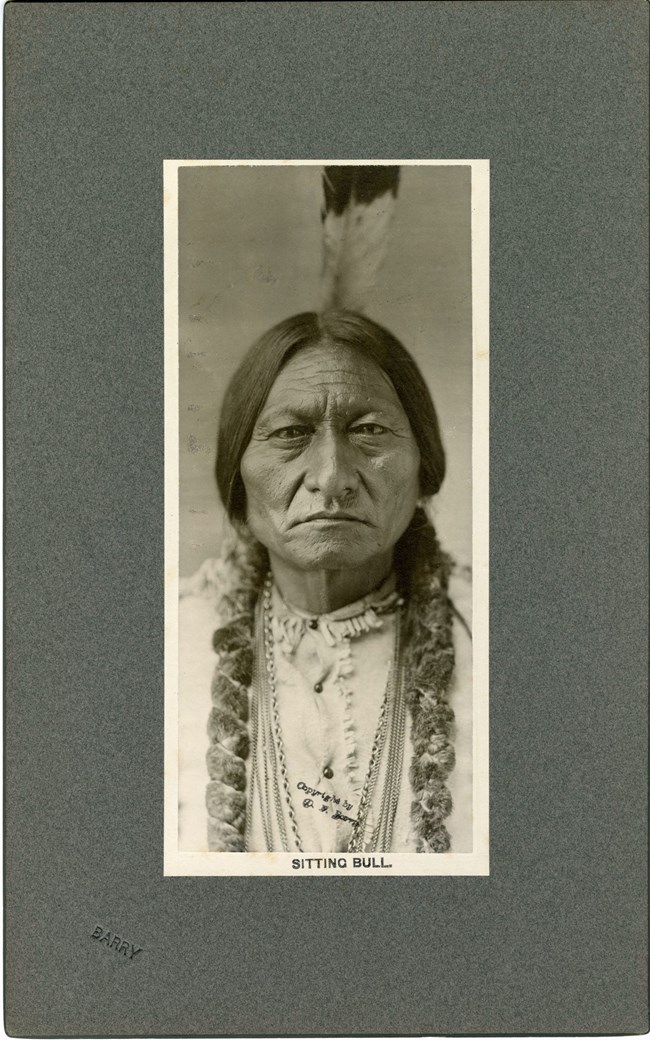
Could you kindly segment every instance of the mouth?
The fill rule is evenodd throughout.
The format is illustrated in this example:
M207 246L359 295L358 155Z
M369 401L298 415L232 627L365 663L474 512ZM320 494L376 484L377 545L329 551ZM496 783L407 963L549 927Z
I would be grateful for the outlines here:
M367 524L366 521L357 516L343 512L326 512L325 511L315 513L294 522L291 526L296 526L304 524L317 522L322 523L328 523L351 522Z

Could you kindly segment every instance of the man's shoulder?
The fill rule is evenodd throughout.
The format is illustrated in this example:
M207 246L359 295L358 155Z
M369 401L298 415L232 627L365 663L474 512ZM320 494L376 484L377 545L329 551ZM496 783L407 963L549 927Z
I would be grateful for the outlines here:
M472 625L472 574L471 567L454 563L450 572L448 593L454 610L455 620L464 628L471 637Z
M212 658L212 634L221 625L220 602L224 592L220 578L219 561L210 559L205 561L194 574L181 580L179 588L178 624L179 646L182 670L188 668L191 662L202 660L207 664Z
M179 584L179 595L181 602L203 601L208 604L216 605L223 591L224 581L225 576L223 562L220 558L207 558L192 575L181 578Z

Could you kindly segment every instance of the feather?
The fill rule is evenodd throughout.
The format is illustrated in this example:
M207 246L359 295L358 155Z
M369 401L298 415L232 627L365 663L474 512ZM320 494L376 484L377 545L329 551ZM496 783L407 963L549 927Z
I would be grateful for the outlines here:
M366 308L370 294L375 285L377 274L386 252L389 226L395 204L399 180L399 166L325 166L323 172L324 201L321 215L323 224L323 258L321 304L322 309L341 308L363 312Z

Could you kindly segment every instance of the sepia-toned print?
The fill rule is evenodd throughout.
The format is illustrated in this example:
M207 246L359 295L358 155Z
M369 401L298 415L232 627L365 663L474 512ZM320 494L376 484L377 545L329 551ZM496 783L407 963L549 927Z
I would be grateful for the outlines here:
M487 162L197 163L166 162L166 689L165 874L484 874L488 872L487 667Z

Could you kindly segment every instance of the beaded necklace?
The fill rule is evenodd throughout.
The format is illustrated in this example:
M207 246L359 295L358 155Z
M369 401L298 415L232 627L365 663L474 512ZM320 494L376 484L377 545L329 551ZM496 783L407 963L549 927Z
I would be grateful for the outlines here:
M280 792L282 788L294 844L296 851L304 851L292 798L277 701L273 614L271 610L272 578L268 575L258 604L257 617L257 662L252 701L252 753L251 800L258 794L266 850L273 850L273 819L277 822L283 851L291 851ZM401 600L392 594L381 601L381 612L398 608L393 655L361 795L357 814L347 851L389 851L401 783L406 712L403 689L403 670L401 658L400 621ZM377 824L366 838L368 816L381 764L385 756L386 766ZM250 845L251 812L247 815L246 848ZM372 623L356 631L366 631L378 625ZM332 624L326 619L323 624Z

